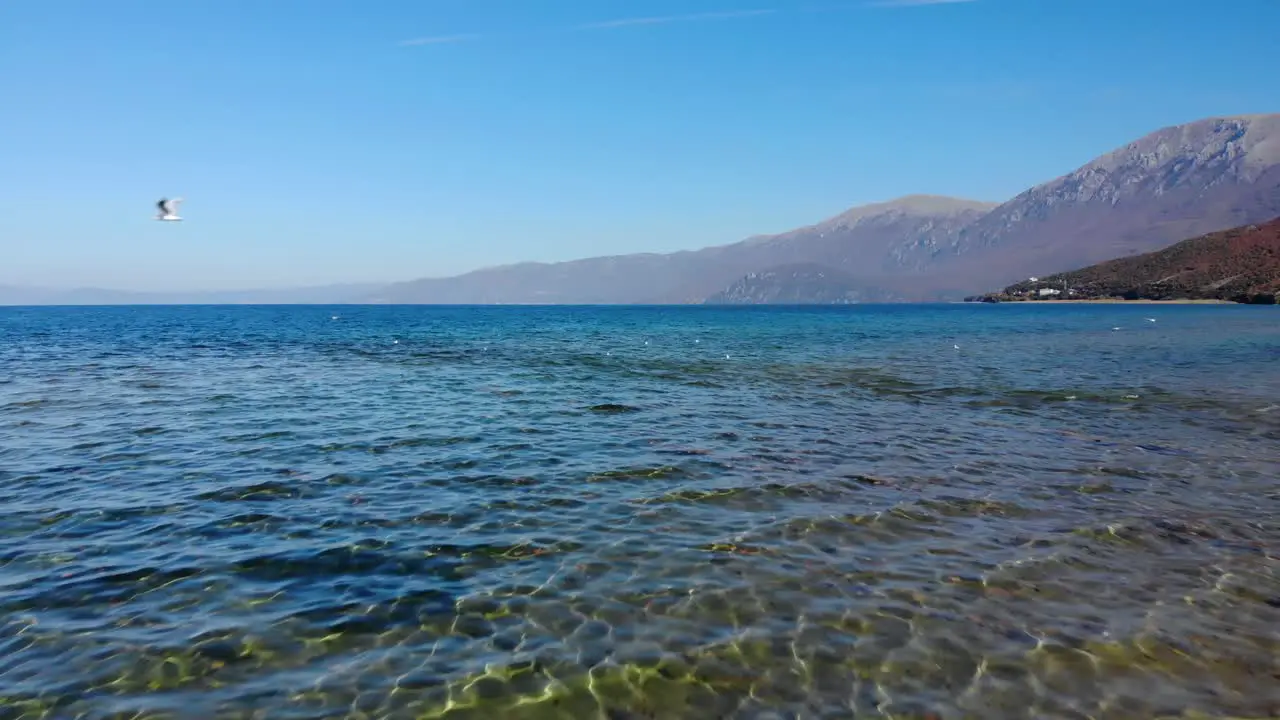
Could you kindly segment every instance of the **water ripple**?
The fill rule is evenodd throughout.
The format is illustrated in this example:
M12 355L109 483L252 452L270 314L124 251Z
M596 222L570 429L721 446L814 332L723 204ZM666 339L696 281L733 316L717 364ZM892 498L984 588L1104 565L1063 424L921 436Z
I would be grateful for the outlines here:
M1280 413L1266 411L1280 394L1280 327L1271 308L1162 307L1159 325L1128 322L1150 307L939 307L811 308L11 308L0 314L0 718L677 718L1166 718L1280 716L1280 453Z

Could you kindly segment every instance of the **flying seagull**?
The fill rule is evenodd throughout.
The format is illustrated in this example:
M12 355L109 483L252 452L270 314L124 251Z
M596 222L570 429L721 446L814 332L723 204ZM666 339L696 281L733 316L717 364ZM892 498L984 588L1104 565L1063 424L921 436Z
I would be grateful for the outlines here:
M177 207L184 200L180 197L169 200L163 198L156 204L159 210L156 219L163 221L180 221L183 219L177 215Z

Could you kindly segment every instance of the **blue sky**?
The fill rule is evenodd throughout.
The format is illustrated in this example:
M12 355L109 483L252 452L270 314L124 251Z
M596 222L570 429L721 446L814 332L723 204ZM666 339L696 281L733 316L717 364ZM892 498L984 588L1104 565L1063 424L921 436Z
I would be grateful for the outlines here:
M1159 127L1207 116L1280 110L1280 58L1272 49L1280 2L1200 0L978 0L946 3L705 0L110 0L6 0L0 7L0 283L142 289L228 289L436 277L491 264L702 247L814 222L857 204L920 192L1002 200ZM154 201L164 194L185 196L182 224L153 222Z

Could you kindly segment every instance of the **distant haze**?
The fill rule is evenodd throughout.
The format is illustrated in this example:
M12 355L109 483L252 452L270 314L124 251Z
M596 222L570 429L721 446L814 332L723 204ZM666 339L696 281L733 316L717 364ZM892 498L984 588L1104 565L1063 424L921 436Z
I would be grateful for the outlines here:
M357 302L382 288L382 284L347 284L297 288L230 291L146 292L93 288L78 288L69 290L0 285L0 305L63 305L174 304L320 304Z
M0 304L198 303L280 303L583 304L737 302L849 302L950 300L995 289L1029 276L1065 271L1118 257L1152 251L1193 236L1280 216L1280 114L1208 118L1151 132L1068 173L1031 188L1003 203L928 195L909 195L892 201L856 207L825 220L790 231L692 251L605 256L558 263L524 263L492 267L453 277L384 284L355 284L296 289L214 293L133 293L104 290L51 291L18 287L0 288Z
M726 0L563 0L559 2L382 0L370 4L289 0L153 4L49 1L0 2L0 126L0 286L162 291L244 291L440 279L494 266L689 251L787 232L856 207L917 195L1001 202L1158 128L1210 117L1276 110L1280 79L1266 60L1280 16L1276 0L1236 0L1224 40L1205 29L1213 7L1203 2L864 1L731 3ZM183 223L152 221L157 199L181 195ZM1223 60L1233 48L1246 49L1250 62ZM1187 51L1203 40L1213 52Z

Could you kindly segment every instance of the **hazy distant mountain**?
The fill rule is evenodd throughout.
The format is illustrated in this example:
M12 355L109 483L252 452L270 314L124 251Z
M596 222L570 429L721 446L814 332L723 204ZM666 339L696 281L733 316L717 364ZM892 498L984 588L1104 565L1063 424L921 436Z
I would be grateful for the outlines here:
M0 286L0 305L106 305L163 304L337 304L357 302L383 285L364 283L297 288L233 291L149 292L91 288L59 289L28 287Z
M370 302L431 303L698 303L749 273L783 265L806 263L830 266L872 284L876 278L901 272L906 265L894 255L912 244L928 241L939 242L997 206L991 203L932 196L909 196L898 200L855 208L817 224L777 235L752 237L732 244L668 254L639 254L595 258L557 263L529 263L491 268L443 279L426 279L390 285L367 298Z
M869 287L852 276L829 266L808 263L779 266L758 272L752 272L705 300L705 304L845 304L893 301L901 298L892 293Z
M1280 289L1280 217L1267 223L1253 224L1188 239L1158 251L1113 260L1083 268L1013 284L997 295L1012 296L1032 295L1042 288L1067 288L1073 297L1084 298L1120 297L1154 299L1214 299L1273 304Z
M930 196L914 196L856 208L812 226L696 251L604 257L557 263L528 263L485 269L453 277L392 284L365 299L374 302L437 303L608 303L699 302L753 273L791 264L820 264L842 272L862 284L895 292L911 300L956 299L1024 278L1156 249L1189 236L1267 220L1280 214L1280 114L1207 119L1159 130L1105 155L1068 174L1028 190L1003 204Z

